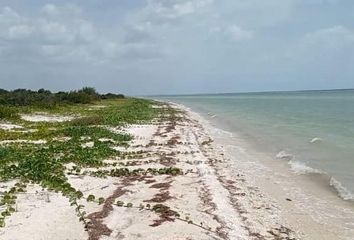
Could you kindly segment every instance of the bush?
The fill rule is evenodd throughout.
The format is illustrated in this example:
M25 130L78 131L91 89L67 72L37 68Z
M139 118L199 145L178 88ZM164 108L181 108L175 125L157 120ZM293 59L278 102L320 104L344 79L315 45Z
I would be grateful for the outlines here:
M4 106L0 106L0 119L10 119L17 118L18 116L17 111L15 109L8 107Z
M4 89L0 89L0 94L8 93L8 91Z
M101 96L103 100L104 99L122 99L126 97L122 94L118 94L108 93L106 94L105 94Z
M76 91L64 92L53 93L48 90L42 89L35 91L24 89L17 89L13 91L7 91L3 89L0 89L0 105L25 106L35 105L42 107L49 108L59 104L75 104L80 103L84 104L89 103L102 99L107 99L124 98L124 95L120 94L110 94L112 93L102 95L98 94L94 88L85 87L80 90Z

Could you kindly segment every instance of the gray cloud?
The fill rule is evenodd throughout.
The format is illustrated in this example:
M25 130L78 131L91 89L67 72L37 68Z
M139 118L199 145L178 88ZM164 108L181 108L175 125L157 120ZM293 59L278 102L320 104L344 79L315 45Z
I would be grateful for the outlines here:
M1 47L0 54L8 60L12 58L18 61L36 59L36 61L59 61L80 62L84 61L94 64L105 62L111 59L117 59L129 56L131 59L138 58L148 59L150 55L155 59L158 54L148 54L156 51L140 46L131 47L131 44L149 38L149 35L142 30L135 28L125 29L126 34L123 41L119 34L112 36L101 35L99 28L93 21L87 19L83 16L82 9L74 4L70 4L59 6L52 4L45 4L38 12L35 17L31 17L22 15L9 7L4 7L0 15L1 23L0 37Z
M347 0L239 0L227 1L205 0L163 0L111 1L103 2L74 0L67 4L55 0L50 3L42 0L30 5L25 0L13 1L4 0L0 5L0 86L9 88L22 87L64 89L85 85L92 85L103 91L122 91L129 94L211 92L218 92L338 87L354 87L353 77L354 71L348 62L354 62L354 28L350 9L354 9L354 2Z

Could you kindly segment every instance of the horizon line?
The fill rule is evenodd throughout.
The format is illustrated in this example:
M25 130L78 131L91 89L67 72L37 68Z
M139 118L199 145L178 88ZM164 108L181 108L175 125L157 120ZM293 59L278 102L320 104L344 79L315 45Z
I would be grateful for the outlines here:
M312 89L292 90L279 90L259 91L255 91L235 92L228 92L208 93L198 93L178 94L159 94L139 95L136 96L140 97L155 97L174 96L194 96L213 95L222 95L239 94L243 94L260 93L258 94L265 93L287 93L306 92L310 92L312 91L317 92L321 92L340 91L350 91L354 90L354 88L335 88L333 89Z

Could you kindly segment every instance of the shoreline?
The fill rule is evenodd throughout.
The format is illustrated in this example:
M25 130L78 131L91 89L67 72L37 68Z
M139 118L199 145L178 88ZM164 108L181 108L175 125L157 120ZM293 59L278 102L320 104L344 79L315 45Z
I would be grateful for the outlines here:
M236 129L230 125L234 124L230 122L226 122L215 115L209 115L201 117L205 119L210 118L210 123L217 128L224 128L229 132L234 134L237 133L237 137L245 141L246 143L244 147L255 152L264 153L268 158L272 158L274 160L266 161L266 165L282 165L282 168L288 170L290 167L290 172L294 174L303 176L303 178L311 178L325 188L342 200L350 205L351 202L354 208L354 195L352 191L348 189L348 186L345 186L342 181L338 181L336 176L334 176L317 166L318 167L309 166L309 164L304 161L307 157L302 157L298 158L297 154L287 150L287 147L273 148L274 143L266 143L263 147L264 141L260 142L257 138L257 136L253 131L252 135L247 133L249 129L245 130L242 130L242 134L240 134L240 129ZM323 139L315 137L309 141L310 144L321 143Z
M263 152L253 149L251 144L238 136L233 132L222 130L218 124L215 124L215 117L212 113L208 113L208 117L202 116L198 113L185 106L177 103L176 105L188 111L205 126L217 145L223 149L227 157L229 157L231 162L235 160L234 169L244 171L249 181L270 199L274 200L277 206L280 210L280 215L288 221L290 227L297 232L301 232L301 239L351 239L354 234L354 207L351 201L343 200L332 186L329 186L329 176L326 182L327 186L319 186L323 183L322 177L328 176L321 173L306 173L302 174L296 173L292 170L288 163L274 161L274 157ZM321 216L321 213L316 213L316 210L328 211L328 207L330 211ZM293 176L289 184L283 184L289 181L289 176ZM318 209L310 209L315 205L319 205ZM332 218L340 215L340 219ZM341 211L336 214L336 210ZM303 202L304 198L308 201Z
M314 221L309 216L299 213L294 199L289 200L285 192L279 193L279 185L274 184L274 179L269 177L270 172L268 168L257 169L253 161L244 161L246 153L229 133L216 128L200 115L181 105L158 101L154 107L162 110L163 115L150 122L128 125L116 128L109 128L111 132L129 134L134 138L128 145L112 147L122 153L118 156L104 160L104 165L98 168L81 169L95 174L91 175L75 174L67 175L69 183L75 188L81 190L85 199L92 195L103 198L100 204L82 199L77 203L84 207L89 223L87 229L76 219L74 208L61 194L46 190L32 184L27 185L28 192L19 194L15 213L10 217L4 229L0 229L0 237L5 240L50 239L57 240L68 239L72 240L159 239L165 240L214 239L246 240L251 239L328 239L338 239L337 235ZM1 188L7 188L15 183L2 183ZM109 177L100 175L105 171L110 173ZM75 165L69 165L67 169L74 169ZM247 164L254 164L251 169Z

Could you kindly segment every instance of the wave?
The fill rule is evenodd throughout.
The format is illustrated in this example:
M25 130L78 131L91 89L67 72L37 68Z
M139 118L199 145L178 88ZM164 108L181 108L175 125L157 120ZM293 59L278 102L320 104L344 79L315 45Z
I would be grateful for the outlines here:
M278 159L284 160L291 161L294 157L295 156L285 151L280 151L276 156L277 160Z
M234 134L232 132L224 130L220 128L214 127L210 127L209 132L210 132L217 137L234 137Z
M352 193L340 182L333 177L331 177L330 180L330 186L333 187L341 198L347 201L354 201L354 194Z
M305 163L297 161L289 161L288 163L290 166L291 170L297 174L308 174L312 173L321 174L327 174L322 171L314 168L312 168L306 165Z
M295 156L286 152L287 151L280 151L276 156L278 159L287 160L291 170L296 174L301 175L315 174L316 179L317 179L316 175L321 179L325 181L326 181L327 186L335 190L335 191L340 198L346 201L354 201L354 193L353 193L349 190L339 181L332 176L325 172L321 170L308 166L306 163L294 160Z
M317 137L313 138L310 142L311 143L316 143L324 141L321 139L322 138Z
M339 181L332 176L331 176L327 173L318 169L312 168L306 165L305 163L297 161L289 161L288 163L290 166L291 170L295 173L300 175L311 174L315 174L322 177L318 180L322 181L325 180L329 187L330 187L335 190L335 191L339 197L346 201L354 201L354 194L349 190Z

